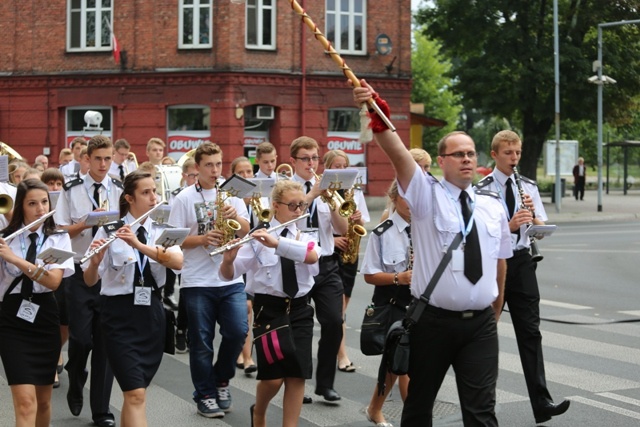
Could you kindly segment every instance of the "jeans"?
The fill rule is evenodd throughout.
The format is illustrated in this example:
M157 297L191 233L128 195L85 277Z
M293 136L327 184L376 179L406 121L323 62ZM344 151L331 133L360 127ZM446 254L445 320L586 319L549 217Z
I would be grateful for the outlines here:
M241 351L248 332L246 301L243 282L221 287L206 287L182 288L180 297L184 298L188 321L188 330L190 366L192 381L195 387L194 400L199 400L206 397L215 397L217 392L216 386L227 382L234 377L236 360ZM214 354L213 345L216 323L220 324L221 341L216 362L213 364Z

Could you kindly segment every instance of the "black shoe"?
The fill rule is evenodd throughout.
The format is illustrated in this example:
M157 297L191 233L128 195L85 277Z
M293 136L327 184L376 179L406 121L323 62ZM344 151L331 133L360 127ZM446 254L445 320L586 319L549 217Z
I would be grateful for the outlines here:
M69 388L67 394L67 400L70 411L72 415L77 416L81 413L83 405L83 390L88 374L88 373L85 369L81 374L81 378L78 378L78 375L73 374L71 370L68 370L69 380Z
M570 405L570 400L563 400L560 404L555 404L552 402L548 402L539 408L537 410L534 414L536 423L540 423L548 421L554 416L560 415L566 412Z
M185 331L178 329L176 331L176 339L175 343L176 353L183 354L188 352L188 347L186 335Z
M70 389L67 394L67 400L70 411L72 415L77 416L81 413L83 405L83 395L78 396L74 395Z
M113 427L117 424L115 424L114 416L111 414L104 414L106 415L96 416L94 419L94 425L98 426L99 427Z
M252 364L244 368L244 373L247 375L249 375L257 371L258 367L254 364Z
M313 400L311 396L305 395L304 394L303 400L303 404L309 404L313 403Z
M323 396L324 400L328 401L329 402L333 402L341 400L341 397L334 389L330 388L318 388L315 390L315 394Z
M163 303L170 309L174 311L176 311L178 310L178 306L172 299L168 297L164 297L163 299Z

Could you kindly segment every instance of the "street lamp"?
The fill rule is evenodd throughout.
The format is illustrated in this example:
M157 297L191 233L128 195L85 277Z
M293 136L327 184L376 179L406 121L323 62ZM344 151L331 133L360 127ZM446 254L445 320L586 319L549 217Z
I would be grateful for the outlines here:
M598 24L597 34L598 56L597 60L594 64L594 71L597 71L597 75L589 78L588 81L598 86L597 101L598 102L597 109L597 161L598 165L597 176L598 180L597 207L597 212L602 212L602 192L603 182L602 177L603 157L602 148L603 144L602 135L602 130L603 116L602 112L603 94L603 84L616 84L615 80L602 74L602 29L608 27L618 26L630 24L639 24L640 20L630 20L628 21L622 21Z

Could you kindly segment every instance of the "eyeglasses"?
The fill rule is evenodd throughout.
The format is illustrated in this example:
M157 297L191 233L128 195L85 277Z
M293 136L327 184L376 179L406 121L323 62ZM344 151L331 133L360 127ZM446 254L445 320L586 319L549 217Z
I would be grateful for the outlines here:
M199 176L197 175L199 174L193 173L189 174L187 174L187 177L193 179Z
M285 205L288 207L289 211L294 212L298 209L302 211L306 210L309 205L309 204L305 202L297 203L297 204L292 202L292 203L277 202L278 204Z
M309 161L318 162L320 158L319 156L315 156L311 157L295 157L295 159L299 160L305 163L308 163Z
M459 152L455 152L446 154L442 154L439 156L444 157L450 156L459 159L463 159L467 157L470 159L475 159L477 155L478 154L474 151L469 151L465 152L461 151L457 151Z

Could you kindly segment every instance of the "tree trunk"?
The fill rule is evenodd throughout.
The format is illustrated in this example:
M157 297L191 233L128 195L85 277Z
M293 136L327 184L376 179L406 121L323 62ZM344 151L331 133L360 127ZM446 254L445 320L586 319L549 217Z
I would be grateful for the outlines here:
M543 145L552 126L553 120L549 118L541 118L537 121L532 113L525 111L523 116L522 143L522 156L519 165L519 171L522 175L534 180L537 180L537 172L538 160L541 156Z

